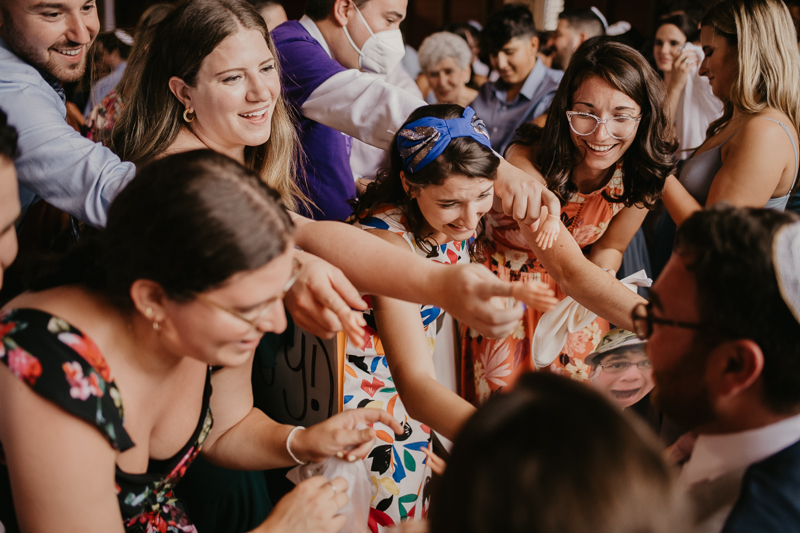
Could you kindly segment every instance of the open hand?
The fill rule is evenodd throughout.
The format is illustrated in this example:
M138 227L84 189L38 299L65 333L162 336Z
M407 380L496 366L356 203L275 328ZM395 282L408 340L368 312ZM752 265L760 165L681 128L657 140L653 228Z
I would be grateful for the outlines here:
M352 309L365 309L366 305L359 293L339 269L327 262L310 254L297 251L297 257L302 266L299 277L286 296L285 303L294 320L300 327L321 338L330 338L338 331L343 330L354 345L362 347L364 343L364 328L366 324L361 313Z

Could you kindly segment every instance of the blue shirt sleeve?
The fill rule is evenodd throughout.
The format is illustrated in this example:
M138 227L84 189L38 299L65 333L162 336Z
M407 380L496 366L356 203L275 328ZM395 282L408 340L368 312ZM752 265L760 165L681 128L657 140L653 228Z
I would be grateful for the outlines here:
M8 116L9 123L16 128L19 136L18 146L19 156L15 163L19 181L23 212L28 208L37 195L56 207L91 225L101 227L105 225L107 209L115 196L136 173L132 163L122 161L106 147L83 137L65 122L66 108L58 94L41 76L37 71L17 58L0 44L0 106Z

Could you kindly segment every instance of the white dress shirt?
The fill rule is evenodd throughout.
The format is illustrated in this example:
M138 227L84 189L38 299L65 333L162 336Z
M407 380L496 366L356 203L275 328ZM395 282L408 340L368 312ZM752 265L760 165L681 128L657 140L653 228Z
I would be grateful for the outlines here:
M387 148L397 130L414 110L427 104L424 100L369 73L354 69L349 69L332 76L316 88L300 107L303 116L351 136L373 146L383 149ZM330 49L318 27L309 17L304 16L299 22L320 45L331 55Z
M712 512L708 513L698 525L698 532L717 533L721 531L739 495L739 488L746 469L751 465L759 462L775 454L800 440L800 414L770 425L755 429L737 433L706 435L700 435L695 444L690 458L684 465L680 474L680 481L695 498L695 501L709 499L699 495L704 486L711 487L715 481L723 481L722 486L718 486L716 492L725 492L722 501L717 501ZM735 490L728 490L729 485L734 485Z

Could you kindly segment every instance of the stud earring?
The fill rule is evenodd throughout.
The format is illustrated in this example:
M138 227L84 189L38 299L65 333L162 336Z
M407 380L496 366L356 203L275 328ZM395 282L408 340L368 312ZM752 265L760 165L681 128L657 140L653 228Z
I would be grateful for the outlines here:
M156 332L160 332L161 328L161 326L160 322L156 321L154 321L153 324L153 328Z

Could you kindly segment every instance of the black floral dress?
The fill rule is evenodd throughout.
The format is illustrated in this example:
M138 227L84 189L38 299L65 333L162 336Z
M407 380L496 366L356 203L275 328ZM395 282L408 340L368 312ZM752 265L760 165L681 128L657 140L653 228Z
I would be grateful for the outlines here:
M114 382L112 373L100 351L93 341L62 319L38 310L21 309L0 313L0 361L6 364L14 375L29 385L36 393L53 402L73 415L95 426L106 438L113 448L123 452L135 445L125 430L124 412L120 394ZM129 474L116 467L116 484L118 499L126 531L133 533L196 533L182 506L173 494L173 489L199 451L212 426L212 416L209 404L211 389L209 369L206 381L200 420L192 436L183 448L169 460L149 460L147 472L143 474ZM1 520L11 532L17 529L13 516L0 516ZM8 486L8 471L1 460L0 476L3 486ZM0 443L0 458L4 457Z

